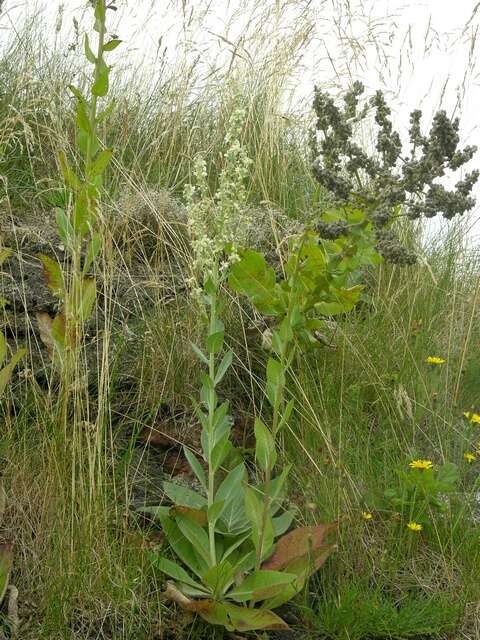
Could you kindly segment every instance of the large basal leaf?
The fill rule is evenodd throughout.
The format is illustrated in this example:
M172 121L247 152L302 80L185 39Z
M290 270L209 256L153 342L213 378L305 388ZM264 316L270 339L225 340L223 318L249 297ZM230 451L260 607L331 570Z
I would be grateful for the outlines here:
M336 523L329 523L315 526L302 527L295 529L284 536L277 541L274 552L262 565L262 569L276 570L277 571L286 569L293 561L302 558L308 558L312 552L324 545L327 534L338 527Z
M176 522L163 512L159 512L159 518L166 538L171 548L184 564L192 570L197 576L201 577L208 565L196 551L194 546L185 536L179 528Z
M193 587L202 590L202 585L191 578L183 568L174 562L162 556L154 556L153 561L155 567L168 576Z
M228 631L237 631L242 632L260 630L288 629L288 625L277 615L271 611L263 609L252 609L228 603L219 602L207 599L194 600L185 596L174 583L168 582L166 590L163 594L165 598L174 602L187 611L198 613L204 619L211 624L224 626Z
M169 511L169 516L174 517L181 515L191 520L197 524L201 526L206 526L208 522L207 519L207 511L200 509L194 509L190 507L186 507L181 505L176 505L171 507Z
M240 585L236 587L228 593L228 598L235 600L237 602L246 602L250 600L258 601L273 597L286 588L286 585L292 584L296 579L296 575L283 572L264 570L259 570L247 576Z

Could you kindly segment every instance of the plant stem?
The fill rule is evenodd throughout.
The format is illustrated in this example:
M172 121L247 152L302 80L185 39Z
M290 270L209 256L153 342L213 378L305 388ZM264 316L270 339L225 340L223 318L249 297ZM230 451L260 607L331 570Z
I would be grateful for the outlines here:
M209 352L209 375L211 383L208 396L208 450L209 454L208 465L208 485L207 500L208 510L213 505L215 493L215 471L212 462L212 451L214 447L214 421L216 405L215 382L215 353ZM215 567L216 561L215 534L215 522L209 519L208 524L209 545L211 565ZM213 333L217 317L217 291L210 296L210 308L209 333Z

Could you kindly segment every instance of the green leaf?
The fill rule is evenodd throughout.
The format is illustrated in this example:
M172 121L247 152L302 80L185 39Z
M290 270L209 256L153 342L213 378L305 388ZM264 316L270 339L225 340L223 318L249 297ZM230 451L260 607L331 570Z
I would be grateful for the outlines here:
M193 546L207 564L210 562L209 540L206 531L198 524L184 515L179 514L175 516L175 520L180 530L185 537Z
M122 40L118 39L113 39L103 45L103 51L106 52L110 52L116 49L122 42Z
M288 530L295 516L295 511L291 510L285 512L279 516L272 519L275 537L282 535Z
M59 161L62 174L65 182L68 187L75 191L79 191L82 187L82 183L71 167L69 165L64 152L60 152L59 157Z
M200 462L191 450L184 446L183 448L184 454L190 466L194 472L201 484L205 491L207 490L207 482L205 472Z
M240 260L233 264L230 269L229 284L236 292L245 294L256 307L260 313L277 316L281 309L281 305L276 292L276 283L275 272L272 267L267 266L265 259L261 254L251 250L245 250L240 252Z
M73 214L73 229L82 235L85 235L88 231L93 222L94 211L91 200L86 189L82 189L78 194L75 202Z
M202 577L202 581L212 590L214 594L222 595L227 587L233 582L234 576L234 569L229 561L223 560L221 562L207 570Z
M102 237L100 233L96 232L92 236L88 246L83 267L83 274L86 274L97 257L100 251L102 244Z
M210 457L210 463L214 471L218 470L228 455L232 451L233 446L229 439L229 435L227 432L215 445L212 450Z
M60 264L55 260L48 256L43 254L38 254L38 258L42 264L43 270L43 275L47 285L54 295L60 299L63 300L65 293L65 288L64 279Z
M208 565L196 551L196 547L190 543L178 527L177 523L162 510L158 514L165 536L171 548L187 567L193 571L200 579L203 573L207 569Z
M224 339L224 326L223 321L217 320L213 329L208 336L206 341L207 349L209 353L217 353L221 351L223 347Z
M74 237L75 233L72 225L64 210L60 208L56 208L56 222L59 235L63 243L67 249L71 249L73 245L74 241Z
M102 59L97 62L97 72L96 79L93 85L91 90L93 95L99 97L104 97L108 94L109 86L109 68Z
M165 493L174 504L185 506L197 509L201 509L207 506L207 499L203 496L186 487L166 481L163 484L163 488Z
M207 509L207 518L210 523L216 523L219 517L222 512L224 505L224 501L216 501Z
M278 395L283 387L285 386L285 373L280 362L273 358L269 358L267 364L267 368L266 372L267 376L266 393L268 399L273 408L278 401Z
M268 512L265 520L265 524L263 538L261 542L261 532L263 525L263 502L259 499L259 494L250 487L245 485L245 506L246 514L252 526L252 540L257 552L261 544L260 555L262 560L267 557L273 547L274 535L272 520L271 516Z
M87 59L91 64L95 64L97 60L97 59L90 46L89 39L87 34L85 34L84 41L84 52Z
M184 569L175 563L162 556L154 556L153 561L156 568L170 577L180 581L197 589L205 591L201 584L192 579Z
M209 360L205 354L201 351L201 349L191 342L191 347L192 349L199 359L202 362L206 365L209 366Z
M88 135L91 135L92 131L92 126L90 122L89 117L87 110L87 106L86 101L82 98L77 101L76 114L76 123L79 128Z
M233 358L233 351L227 351L223 357L221 362L217 370L215 378L215 385L218 385L220 383L229 367L231 366Z
M94 277L84 277L82 281L81 290L81 295L79 309L79 316L82 322L88 321L91 317L96 299L96 281Z
M245 607L232 604L214 602L208 609L197 611L208 622L212 624L219 624L223 626L229 631L245 632L250 631L261 630L288 629L288 625L277 615L271 611L260 609L252 609Z
M104 149L98 153L90 168L89 172L90 176L97 176L102 175L109 164L111 160L113 151L110 149Z
M258 463L264 471L273 469L277 456L274 439L272 435L265 425L260 419L256 418L254 425L256 444L255 456Z
M276 595L285 589L286 585L291 584L296 580L296 575L283 572L259 570L246 577L240 585L228 593L228 597L238 602L246 602L250 600L259 601Z

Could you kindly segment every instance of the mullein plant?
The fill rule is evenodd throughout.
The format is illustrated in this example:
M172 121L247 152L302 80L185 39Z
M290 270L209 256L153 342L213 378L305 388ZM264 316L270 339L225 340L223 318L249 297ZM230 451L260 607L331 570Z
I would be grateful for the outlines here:
M317 334L328 316L349 312L360 299L362 287L356 280L363 265L380 263L381 259L373 248L374 230L365 213L355 209L330 212L330 216L341 215L349 224L349 236L330 241L320 238L318 232L310 229L291 240L289 256L280 278L260 253L240 247L248 225L243 181L247 174L249 162L239 142L243 113L237 111L232 117L226 141L227 151L219 189L213 198L209 196L204 160L196 161L197 197L190 186L187 196L196 277L191 280L197 296L206 312L208 330L204 350L194 344L193 350L205 367L197 415L202 428L201 441L203 462L186 448L185 454L201 486L199 492L170 482L164 483L165 494L174 505L144 508L160 519L168 544L184 566L157 554L152 555L155 566L172 579L167 582L166 596L188 611L197 613L210 623L222 625L231 631L286 628L286 624L273 610L290 600L304 588L309 577L319 569L336 547L326 541L328 534L337 527L332 523L290 529L296 512L282 509L289 468L278 469L277 441L280 433L292 416L294 401L286 399L287 376L294 363L296 354L318 345ZM220 292L227 279L233 290L247 296L260 314L272 317L271 353L267 360L265 393L271 407L269 422L256 418L254 428L257 485L253 483L244 463L232 464L231 419L227 402L220 403L216 389L232 362L232 353L224 350L224 325L219 317L225 304Z
M71 396L75 381L82 380L79 371L80 353L84 338L84 327L91 317L95 306L97 292L96 281L91 272L102 246L102 238L98 228L100 191L102 186L102 177L111 160L112 150L103 147L97 132L99 125L106 120L111 110L111 105L101 106L108 94L110 69L105 60L105 55L118 47L120 40L107 38L106 21L107 9L115 9L114 2L107 4L105 0L96 0L91 4L94 11L94 29L97 34L97 43L93 50L87 33L84 40L84 50L87 60L93 67L88 95L84 95L78 88L69 86L76 102L77 147L80 159L81 172L77 173L68 161L65 153L60 154L59 161L65 185L69 194L69 206L65 209L56 209L56 221L59 234L68 256L68 269L63 269L59 262L47 255L39 255L46 281L50 289L60 302L60 312L53 318L43 313L38 319L41 324L43 338L49 348L51 356L60 368L62 389L60 405L61 422L66 427Z

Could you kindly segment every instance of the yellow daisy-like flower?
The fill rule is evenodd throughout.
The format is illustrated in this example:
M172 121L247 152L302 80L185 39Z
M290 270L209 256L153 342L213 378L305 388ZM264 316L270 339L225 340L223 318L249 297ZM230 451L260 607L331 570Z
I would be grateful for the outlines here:
M413 469L426 470L431 469L433 468L433 464L431 460L425 459L417 459L409 463L409 466Z
M446 362L446 360L440 357L434 356L430 356L426 358L426 363L430 364L434 364L437 365L442 364Z
M465 452L463 456L466 461L470 464L476 460L476 455L470 452Z
M471 423L480 424L480 415L475 413L468 412L464 412L463 414L465 418L471 422Z
M407 524L407 528L414 532L418 532L422 531L423 527L422 525L413 521L412 521Z
M362 516L365 521L369 521L373 519L373 514L369 512L363 511L362 514Z

